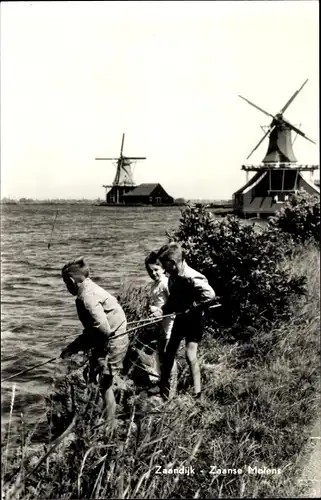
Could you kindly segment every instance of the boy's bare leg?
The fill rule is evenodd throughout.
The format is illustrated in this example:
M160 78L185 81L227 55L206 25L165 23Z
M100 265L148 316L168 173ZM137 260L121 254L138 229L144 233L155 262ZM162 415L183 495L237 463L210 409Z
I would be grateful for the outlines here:
M113 386L115 381L115 377L117 377L123 367L123 363L127 353L129 344L128 335L119 338L111 339L108 345L108 352L106 358L99 358L101 367L103 368L103 373L101 379L101 387L104 409L104 414L106 417L107 425L114 429L116 422L116 404ZM126 324L119 330L119 334L124 333L126 326Z
M104 410L104 416L106 417L107 425L113 428L115 424L116 404L114 393L112 385L113 377L105 375L103 375L101 382L101 386L103 402Z
M188 342L186 346L186 358L189 365L192 376L195 396L196 395L200 394L201 390L201 383L200 370L199 363L197 357L197 352L198 344L195 342Z
M175 359L174 361L170 376L169 383L170 388L169 395L170 398L174 397L177 391L178 379L178 374L177 363Z
M113 427L115 423L116 405L115 397L114 395L113 388L111 387L105 391L105 400L104 404L106 411L106 417L107 423Z

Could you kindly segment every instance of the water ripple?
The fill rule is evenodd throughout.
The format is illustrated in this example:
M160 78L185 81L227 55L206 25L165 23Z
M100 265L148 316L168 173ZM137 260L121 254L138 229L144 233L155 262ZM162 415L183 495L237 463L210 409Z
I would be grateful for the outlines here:
M121 208L69 205L59 206L57 219L49 251L48 244L57 207L50 205L3 206L1 219L1 326L2 378L18 372L60 354L61 348L67 343L64 336L80 333L82 329L77 317L73 298L67 292L61 279L61 267L69 260L80 255L87 257L93 279L112 293L116 294L124 279L142 284L148 280L144 266L144 259L147 253L166 242L166 230L176 226L180 213L178 208L155 208L149 207ZM24 410L31 421L36 420L42 407L39 402L49 389L52 376L57 372L64 373L63 365L48 364L2 384L2 421L6 420L9 408L13 381L17 384L15 407L15 415Z

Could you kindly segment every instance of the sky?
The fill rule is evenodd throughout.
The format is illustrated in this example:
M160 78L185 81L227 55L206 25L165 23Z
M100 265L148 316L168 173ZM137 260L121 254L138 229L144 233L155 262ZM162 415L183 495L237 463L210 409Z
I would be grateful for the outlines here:
M240 169L243 163L261 163L269 142L265 140L247 162L246 157L263 135L262 126L269 124L269 118L239 98L239 93L271 113L276 114L308 77L308 82L286 112L285 117L318 142L316 146L298 136L294 144L294 151L299 163L319 163L319 21L318 2L313 0L301 1L261 1L73 2L6 2L1 4L1 197L22 198L104 199L104 184L111 184L115 174L115 166L109 161L96 161L94 157L113 157L119 155L122 133L125 133L124 154L128 156L147 156L146 160L137 163L134 172L135 183L160 182L167 192L175 198L227 199L245 183L245 173Z

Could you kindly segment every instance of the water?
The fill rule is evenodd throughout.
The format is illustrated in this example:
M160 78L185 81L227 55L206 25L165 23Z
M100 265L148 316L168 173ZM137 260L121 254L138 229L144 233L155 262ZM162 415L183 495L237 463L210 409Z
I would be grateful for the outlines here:
M81 333L82 328L77 316L73 297L67 291L61 278L61 267L70 259L82 255L86 257L90 266L92 279L115 295L124 281L133 281L141 285L149 279L144 268L144 259L147 253L166 242L166 230L177 226L180 212L178 207L167 208L143 207L106 207L79 205L8 205L2 207L1 250L1 316L2 378L59 355L61 350L68 342L63 338L67 335ZM2 424L7 420L13 383L17 384L14 411L16 417L22 412L27 420L35 420L43 409L44 395L48 393L53 374L59 372L61 363L55 364L51 363L2 384ZM58 214L49 251L48 244L57 208Z

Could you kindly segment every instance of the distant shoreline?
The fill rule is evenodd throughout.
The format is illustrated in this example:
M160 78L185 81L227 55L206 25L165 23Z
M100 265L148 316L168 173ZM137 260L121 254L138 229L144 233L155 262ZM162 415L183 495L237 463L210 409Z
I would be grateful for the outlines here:
M108 205L102 202L88 201L80 202L71 200L69 201L34 201L30 202L12 201L1 201L0 206L5 210L7 209L3 208L13 206L20 207L33 206L44 207L49 206L58 208L59 207L97 207L103 211L106 210L115 209L123 211L135 209L145 209L147 208L155 210L161 210L171 208L181 209L187 206L188 202L184 203L174 203L169 205L131 204ZM234 212L232 204L228 202L219 202L197 201L190 200L189 203L200 207L203 206L217 216L222 216L233 215Z
M161 205L137 204L116 205L108 204L101 200L32 200L26 199L18 200L4 199L0 201L0 205L53 205L57 206L66 205L82 205L106 207L120 207L124 208L129 207L157 207L184 206L190 202L194 204L205 205L211 208L216 208L222 210L232 210L232 200L190 200L183 202L179 201L172 204Z
M0 205L99 205L100 200L0 200Z

